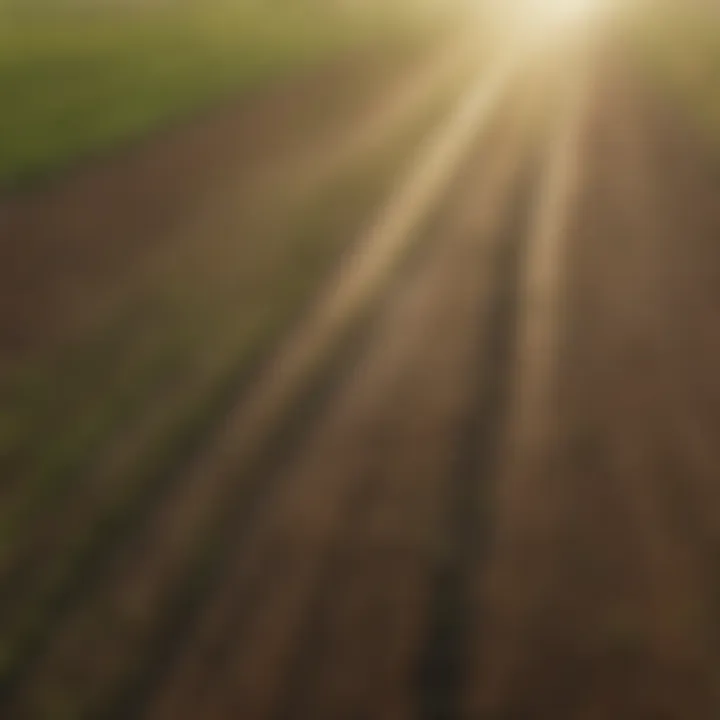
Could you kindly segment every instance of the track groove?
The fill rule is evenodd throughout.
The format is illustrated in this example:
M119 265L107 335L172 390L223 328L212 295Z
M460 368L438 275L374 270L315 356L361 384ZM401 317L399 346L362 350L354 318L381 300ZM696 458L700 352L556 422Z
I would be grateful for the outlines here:
M476 330L477 373L472 384L472 400L458 440L454 466L448 479L443 534L447 539L443 562L434 569L427 633L418 666L417 678L421 717L430 720L451 720L464 717L462 696L470 658L469 638L475 621L472 602L472 578L484 564L490 521L488 501L498 462L511 392L511 380L519 307L519 286L531 207L538 173L535 160L527 161L516 184L512 201L506 211L505 227L498 232L491 262L493 287L489 313Z

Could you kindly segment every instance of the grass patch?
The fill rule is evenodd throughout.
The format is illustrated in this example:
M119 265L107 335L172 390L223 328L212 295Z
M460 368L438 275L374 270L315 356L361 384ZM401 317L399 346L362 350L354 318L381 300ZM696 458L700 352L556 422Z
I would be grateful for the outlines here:
M154 9L137 2L99 9L67 0L26 3L0 0L0 188L9 190L78 159L105 150L232 93L242 92L353 47L416 35L422 22L401 22L397 12L342 10L342 4L310 0L295 2L222 1L157 3Z

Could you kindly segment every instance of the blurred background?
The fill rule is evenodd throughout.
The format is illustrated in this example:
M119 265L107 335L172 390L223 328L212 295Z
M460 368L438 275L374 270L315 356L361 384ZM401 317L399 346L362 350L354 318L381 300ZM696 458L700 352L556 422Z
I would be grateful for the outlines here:
M9 720L137 718L265 720L485 720L717 720L720 707L720 2L701 0L0 0L0 717Z

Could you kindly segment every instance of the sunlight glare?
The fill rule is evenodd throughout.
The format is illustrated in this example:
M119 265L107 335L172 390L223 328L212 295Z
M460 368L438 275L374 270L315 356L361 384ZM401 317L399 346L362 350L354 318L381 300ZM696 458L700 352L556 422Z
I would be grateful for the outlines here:
M528 31L554 34L560 32L572 31L592 20L596 16L603 5L603 0L513 0L506 5L513 15L513 22Z

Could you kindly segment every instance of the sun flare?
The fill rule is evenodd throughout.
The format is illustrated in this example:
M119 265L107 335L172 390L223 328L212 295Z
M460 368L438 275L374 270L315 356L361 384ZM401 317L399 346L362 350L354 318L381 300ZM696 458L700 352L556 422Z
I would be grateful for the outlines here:
M518 0L518 11L527 15L528 20L555 26L562 26L583 21L595 13L600 6L600 0Z
M575 30L593 21L608 4L608 0L508 0L497 4L500 13L517 28L530 33L546 35L564 34Z

